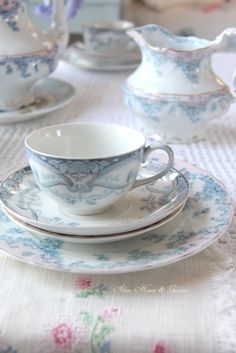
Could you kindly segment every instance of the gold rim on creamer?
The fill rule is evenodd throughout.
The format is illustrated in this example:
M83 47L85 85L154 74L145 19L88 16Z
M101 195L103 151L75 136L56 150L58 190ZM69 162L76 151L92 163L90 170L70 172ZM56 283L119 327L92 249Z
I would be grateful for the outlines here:
M140 89L135 88L131 86L127 83L124 87L124 89L128 89L132 93L138 96L152 100L157 99L166 99L167 97L180 98L187 100L191 100L195 98L204 98L211 94L222 93L227 93L231 94L231 92L228 86L226 86L226 85L219 89L212 91L202 93L190 94L186 94L166 93L157 92L155 93L148 93Z
M194 36L188 37L186 37L186 41L189 38L194 38L199 41L204 41L209 43L209 45L207 46L202 47L198 48L194 48L190 50L179 50L171 48L165 47L160 48L152 45L147 42L146 38L143 37L137 30L141 28L142 27L134 27L136 28L127 30L127 34L134 38L138 41L142 41L143 45L148 48L156 52L165 53L173 53L184 54L182 55L197 53L206 51L214 49L214 47L219 48L219 46L223 44L222 41L224 40L224 36L230 37L232 34L236 34L236 29L234 28L228 28L226 29L212 41L206 39L200 38ZM177 38L182 36L174 36L171 38ZM172 34L169 31L170 35ZM152 24L148 25L151 26Z
M169 53L188 54L199 53L197 52L207 51L214 48L214 47L218 47L220 43L221 42L216 39L215 41L208 41L210 45L198 48L194 48L190 50L179 50L171 48L165 47L161 47L163 48L156 47L148 43L146 39L141 36L140 33L139 33L132 29L128 29L130 30L127 30L127 34L132 36L132 37L137 39L137 41L140 39L146 47L150 49L155 52L166 53L166 52ZM200 38L194 37L195 38L199 40L205 40Z

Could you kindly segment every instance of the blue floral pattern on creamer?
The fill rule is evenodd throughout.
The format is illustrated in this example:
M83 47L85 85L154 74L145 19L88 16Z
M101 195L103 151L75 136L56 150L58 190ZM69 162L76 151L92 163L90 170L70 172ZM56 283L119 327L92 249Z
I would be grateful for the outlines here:
M125 86L124 88L125 102L129 108L135 110L141 114L146 116L157 123L168 114L174 118L177 116L180 124L184 124L184 120L187 118L194 126L195 124L205 122L208 116L213 117L215 113L216 115L223 114L228 108L232 100L232 96L230 92L220 92L210 93L207 95L203 95L203 100L200 96L198 100L194 96L187 101L182 101L181 96L167 95L156 100L157 101L136 95L129 89Z
M164 95L156 98L156 100L136 95L131 90L124 86L124 102L134 112L145 119L145 125L150 128L153 132L158 134L164 141L177 143L180 142L189 142L196 141L204 136L206 128L206 123L211 119L219 116L226 112L232 102L232 96L230 92L224 91L189 97L185 102L181 96Z
M168 30L157 25L147 25L135 30L145 37L149 33L155 34L160 36L159 41L156 38L157 44L162 42L162 36L164 39L163 47L158 49L170 49L170 51L163 50L157 51L153 45L151 46L141 45L143 56L143 61L147 64L153 66L153 73L155 72L161 75L166 71L166 66L173 70L173 66L177 69L181 70L183 74L191 83L199 83L199 71L203 65L210 67L211 56L214 49L210 50L209 49L211 42L207 40L191 37L176 36L169 32ZM185 46L191 46L192 50L184 50ZM174 48L178 48L179 44L181 49L177 50Z
M197 141L205 136L206 126L207 121L225 113L233 101L233 97L228 86L216 75L212 67L212 57L214 53L222 48L227 37L236 36L231 28L225 31L213 41L191 37L175 36L166 29L156 25L146 25L134 29L128 32L138 44L142 53L142 61L139 67L127 78L124 90L125 94L125 102L129 108L144 118L144 122L148 129L158 135L159 140L172 143L185 143Z
M6 220L4 215L0 211L0 248L8 252L21 260L54 269L65 271L81 273L114 273L134 271L161 266L172 263L198 252L217 239L226 229L230 222L233 212L230 198L227 192L220 182L206 172L193 167L189 170L186 166L183 171L190 182L191 187L189 199L183 211L174 219L150 234L119 242L119 248L116 243L88 246L84 246L80 244L72 244L61 241L49 240L42 238L38 239L26 231L16 226L11 222Z
M185 60L181 57L183 56L178 56L175 58L171 58L169 57L165 54L159 54L155 52L150 51L149 49L145 48L145 50L142 50L144 54L145 59L149 65L153 65L155 72L159 74L157 75L162 75L165 70L165 66L169 64L176 66L177 69L181 69L182 72L187 79L193 83L198 83L199 81L199 71L202 64L206 65L206 63L204 63L202 58L197 58L190 61ZM210 61L210 56L208 60Z

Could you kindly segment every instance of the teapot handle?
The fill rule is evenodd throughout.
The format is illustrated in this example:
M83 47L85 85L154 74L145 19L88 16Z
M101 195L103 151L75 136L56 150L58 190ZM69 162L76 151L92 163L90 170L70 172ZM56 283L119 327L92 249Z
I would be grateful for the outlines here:
M69 31L67 22L67 18L64 0L53 0L52 13L51 24L49 32L53 39L57 44L59 49L59 54L62 54L65 49L66 48L69 41Z

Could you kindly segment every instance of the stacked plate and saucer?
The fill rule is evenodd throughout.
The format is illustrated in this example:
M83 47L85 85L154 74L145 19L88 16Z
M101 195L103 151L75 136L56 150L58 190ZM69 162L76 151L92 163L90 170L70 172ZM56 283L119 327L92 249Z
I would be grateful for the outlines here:
M135 69L140 63L141 57L140 52L132 39L126 34L126 30L132 28L135 24L125 21L95 21L84 24L83 29L83 39L74 43L68 48L63 57L66 61L79 67L85 69L97 71L118 71Z
M136 179L139 183L165 171L165 175L152 182L132 188L109 207L102 212L88 215L77 214L58 203L57 197L69 198L69 187L71 207L75 206L71 195L79 185L74 183L74 174L62 174L69 168L75 172L82 170L79 187L87 192L91 181L96 190L91 199L86 195L87 206L96 207L96 201L101 202L102 197L119 190L121 181L117 176L122 176L128 168L126 181L132 178L131 165L137 157L138 146L132 150L131 159L119 149L119 158L112 159L112 164L108 164L109 158L94 160L90 163L73 160L73 153L70 160L61 159L58 163L51 155L56 144L55 131L57 131L59 141L64 134L68 137L68 125L59 125L38 130L26 140L30 165L14 172L1 183L0 196L2 207L0 214L0 249L22 261L50 269L77 273L98 274L125 273L160 267L176 262L199 252L217 240L226 230L232 218L233 210L230 197L222 183L207 172L183 161L175 161L175 166L168 167L162 158L149 160L143 164ZM80 147L87 141L86 130L91 135L100 128L97 124L85 124L78 124L85 138ZM43 135L53 139L54 146L47 155L46 150L36 153L40 143L45 142ZM106 125L112 137L121 127L113 128L111 124L99 124ZM70 129L75 135L76 125L71 124ZM46 191L53 189L55 199ZM84 202L80 196L80 205ZM96 170L96 177L92 174ZM102 191L98 197L98 190Z

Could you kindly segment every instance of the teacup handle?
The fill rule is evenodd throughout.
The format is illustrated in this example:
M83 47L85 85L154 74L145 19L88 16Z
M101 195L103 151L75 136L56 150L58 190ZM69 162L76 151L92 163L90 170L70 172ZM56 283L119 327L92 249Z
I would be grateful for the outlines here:
M231 92L231 93L233 100L234 104L236 101L236 71L234 71L232 79L232 86L233 86L230 92Z
M146 147L145 146L145 150L143 158L143 164L147 159L149 155L149 154L156 150L162 150L166 152L168 156L168 162L166 166L163 170L156 174L150 177L138 180L135 181L131 188L131 190L137 187L152 183L153 182L161 178L169 172L173 165L174 161L174 153L170 146L166 145L158 145L154 144Z

